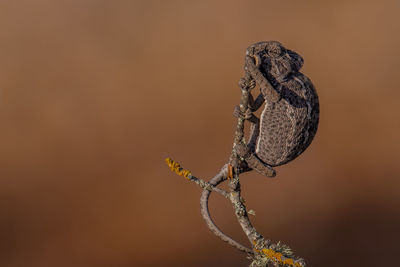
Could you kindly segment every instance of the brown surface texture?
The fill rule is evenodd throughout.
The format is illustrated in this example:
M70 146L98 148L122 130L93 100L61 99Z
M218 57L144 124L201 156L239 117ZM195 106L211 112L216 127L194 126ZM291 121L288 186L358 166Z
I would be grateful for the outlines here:
M199 215L199 188L168 170L163 158L170 156L198 177L210 179L229 158L236 121L231 112L241 97L237 82L243 73L244 53L248 45L261 40L278 40L285 46L299 53L305 60L302 72L311 79L318 92L321 111L319 129L311 146L297 159L277 169L277 178L269 179L255 173L243 174L242 185L247 207L258 212L252 220L258 231L275 242L280 240L288 245L311 266L398 266L400 203L400 125L399 92L400 2L395 0L373 1L245 1L191 1L22 0L0 2L0 267L39 267L223 266L247 266L248 262L242 254L213 236ZM220 197L212 195L211 211L220 227L241 242L246 242L229 203Z

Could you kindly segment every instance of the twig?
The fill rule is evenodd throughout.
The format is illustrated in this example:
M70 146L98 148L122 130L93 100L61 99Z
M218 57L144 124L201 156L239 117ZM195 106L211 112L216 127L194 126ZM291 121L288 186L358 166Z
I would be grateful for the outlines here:
M174 161L170 158L166 158L165 160L170 169L176 173L181 176L183 176L190 181L194 182L195 183L205 190L209 191L213 191L218 193L228 199L230 198L229 193L224 190L219 188L212 184L196 177L192 175L190 171L183 169L180 165L180 164Z
M266 267L269 263L280 264L286 266L301 267L305 266L302 259L293 260L293 254L287 246L270 244L269 240L265 240L256 230L251 224L247 214L246 208L244 204L244 200L240 195L240 182L239 184L238 173L235 178L231 180L230 185L231 192L227 192L217 187L219 184L227 179L228 165L224 165L220 172L208 182L193 176L190 171L183 169L180 164L167 157L166 162L172 171L199 185L203 190L201 198L201 213L209 228L213 233L224 241L236 248L246 253L253 258L252 267ZM230 200L233 206L240 225L250 241L253 245L253 249L248 248L223 233L215 224L210 216L208 208L208 201L211 191L217 192L226 198Z
M208 201L211 191L217 192L226 198L231 200L231 194L217 187L217 185L226 180L227 176L227 165L224 166L217 175L208 182L193 176L190 171L183 169L180 164L176 162L169 158L165 160L171 171L173 171L179 175L184 177L188 180L194 182L204 189L202 193L200 204L201 204L201 212L202 216L206 223L209 228L213 233L224 241L235 247L241 251L253 254L253 251L245 246L237 242L225 234L216 226L211 217L209 212L208 205Z
M249 254L253 254L253 250L241 244L234 240L230 237L225 234L216 226L211 217L209 212L208 205L208 200L211 192L207 190L203 190L200 201L201 211L202 216L210 230L218 237L232 246L240 250ZM225 164L218 174L208 182L216 186L226 180L227 176L228 168Z

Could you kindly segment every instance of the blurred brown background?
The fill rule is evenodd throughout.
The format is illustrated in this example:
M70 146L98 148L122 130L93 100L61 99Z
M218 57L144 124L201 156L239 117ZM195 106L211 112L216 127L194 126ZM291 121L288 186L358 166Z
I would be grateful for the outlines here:
M180 1L24 0L26 1L0 1L0 267L89 266L248 266L245 256L212 235L201 218L199 210L200 188L169 171L164 162L165 157L170 156L198 176L209 180L227 160L231 149L235 124L232 112L240 97L237 83L242 74L244 53L247 46L260 40L279 40L287 47L301 54L305 60L303 72L311 78L319 93L321 109L320 126L314 142L302 156L287 165L277 168L278 176L274 181L253 173L242 176L243 192L248 207L258 212L252 221L261 233L275 242L280 240L292 247L311 266L385 266L398 264L400 215L399 118L400 2L395 0L377 1ZM230 203L214 195L211 199L211 211L221 229L243 242L247 241L235 220Z

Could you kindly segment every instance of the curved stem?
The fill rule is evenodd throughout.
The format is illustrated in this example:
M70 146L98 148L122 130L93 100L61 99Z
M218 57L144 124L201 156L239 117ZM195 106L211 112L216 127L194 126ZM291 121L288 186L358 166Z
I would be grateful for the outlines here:
M253 250L237 242L225 234L216 226L211 217L209 211L208 206L208 202L211 191L207 190L203 190L200 201L201 211L202 216L206 223L208 227L215 235L232 246L246 253L253 254ZM210 184L216 186L226 180L227 174L227 165L225 165L218 174L209 181Z

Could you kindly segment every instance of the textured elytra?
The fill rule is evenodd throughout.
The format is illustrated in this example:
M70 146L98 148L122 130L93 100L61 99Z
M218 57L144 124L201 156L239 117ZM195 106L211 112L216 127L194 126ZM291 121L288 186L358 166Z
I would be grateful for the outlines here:
M247 49L246 64L246 69L260 87L261 95L257 98L264 100L265 105L259 120L252 118L251 136L248 145L250 152L255 154L257 159L269 166L278 166L286 163L294 159L308 147L316 134L319 118L319 106L317 94L311 80L299 71L303 64L303 58L293 51L287 49L278 42L274 41L255 43ZM254 112L262 103L249 103L249 109ZM253 168L257 163L247 160L249 167Z

